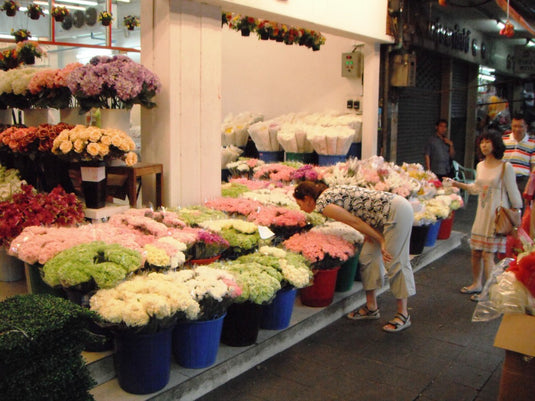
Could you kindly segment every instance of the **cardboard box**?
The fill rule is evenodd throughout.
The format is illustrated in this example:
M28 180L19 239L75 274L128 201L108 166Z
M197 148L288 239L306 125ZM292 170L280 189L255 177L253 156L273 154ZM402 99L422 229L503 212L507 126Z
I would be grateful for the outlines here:
M503 364L498 401L533 401L535 392L535 348L535 316L516 314L506 314L503 318L495 339L494 346L505 349L506 353L505 359Z

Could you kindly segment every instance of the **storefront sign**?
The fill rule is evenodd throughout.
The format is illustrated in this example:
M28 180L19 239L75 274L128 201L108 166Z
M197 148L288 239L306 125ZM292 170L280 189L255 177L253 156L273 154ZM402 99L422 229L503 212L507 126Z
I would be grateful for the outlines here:
M531 48L524 46L515 46L514 69L514 73L525 74L531 74L535 73L535 48Z
M433 41L437 44L441 44L449 48L467 53L469 52L471 43L470 39L471 31L465 28L461 29L456 23L453 27L450 27L445 24L441 24L438 19L434 22L431 22L428 27L428 34Z

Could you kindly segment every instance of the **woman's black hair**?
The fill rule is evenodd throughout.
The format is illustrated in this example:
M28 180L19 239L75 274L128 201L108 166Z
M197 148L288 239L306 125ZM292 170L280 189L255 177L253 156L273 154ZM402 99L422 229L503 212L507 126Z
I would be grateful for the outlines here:
M295 187L293 195L295 199L302 200L307 196L308 196L316 200L323 191L329 187L325 182L320 180L321 181L304 181L300 183Z
M493 154L496 159L500 160L502 159L506 148L502 138L498 133L491 131L486 131L481 134L479 138L478 143L480 144L482 140L491 140L493 147ZM480 151L479 147L478 149L479 153Z

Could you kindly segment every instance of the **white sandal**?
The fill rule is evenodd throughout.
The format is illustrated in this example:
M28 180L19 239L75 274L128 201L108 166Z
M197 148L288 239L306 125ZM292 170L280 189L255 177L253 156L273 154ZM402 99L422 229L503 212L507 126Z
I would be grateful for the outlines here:
M353 320L376 320L380 318L380 313L378 308L372 311L365 305L364 307L358 308L351 312L346 315L347 318ZM361 309L364 313L360 313Z
M403 331L411 326L410 314L406 316L401 313L398 312L393 319L388 322L388 324L382 327L383 331L391 333ZM394 326L394 328L389 327L389 325Z

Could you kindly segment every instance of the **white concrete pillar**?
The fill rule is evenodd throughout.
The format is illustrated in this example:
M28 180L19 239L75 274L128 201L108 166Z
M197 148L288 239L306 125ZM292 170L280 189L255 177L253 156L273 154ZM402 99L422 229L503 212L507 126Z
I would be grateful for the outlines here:
M141 10L142 22L141 49L141 63L160 77L163 89L156 98L157 107L150 110L142 109L141 127L142 159L146 162L163 163L163 202L165 206L186 206L203 202L220 194L221 174L221 143L220 134L221 110L221 8L187 0L142 0ZM144 181L144 194L154 198L146 183L148 179Z
M377 154L378 128L378 104L379 94L380 72L380 43L374 43L370 44L366 43L363 50L364 62L363 88L362 107L362 118L363 122L362 129L362 160Z

